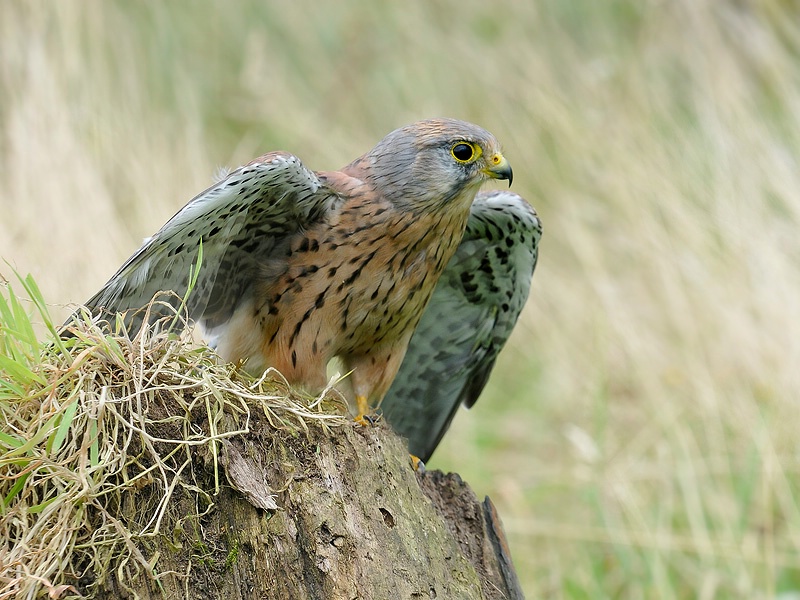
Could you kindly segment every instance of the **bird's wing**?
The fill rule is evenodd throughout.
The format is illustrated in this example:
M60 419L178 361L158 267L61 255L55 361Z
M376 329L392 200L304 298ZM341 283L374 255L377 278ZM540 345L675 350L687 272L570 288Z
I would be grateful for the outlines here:
M291 237L324 217L339 198L293 155L274 151L234 171L190 201L132 255L98 293L85 304L95 313L110 317L119 312L130 311L127 318L129 333L134 334L142 324L142 316L135 311L147 305L158 291L172 291L182 298L187 292L192 266L196 264L202 242L201 268L187 304L190 318L212 326L227 320L245 294L249 293L255 272L262 274L271 268L270 262L286 245ZM162 311L154 309L151 320L160 317ZM176 306L179 300L175 298L169 301Z
M486 384L498 354L508 338L527 299L538 254L538 244L543 228L532 207L517 194L502 191L479 193L473 204L464 238L439 280L429 303L413 336L400 371L381 405L385 417L398 433L409 438L409 452L427 461L447 429L459 404L473 405Z

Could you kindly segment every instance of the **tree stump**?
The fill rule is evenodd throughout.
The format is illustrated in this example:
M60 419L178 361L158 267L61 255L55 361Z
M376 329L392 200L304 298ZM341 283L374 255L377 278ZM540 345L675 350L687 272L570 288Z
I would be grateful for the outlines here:
M111 572L103 584L104 592L115 598L192 598L237 600L356 599L419 598L478 599L523 598L499 523L488 497L482 504L458 476L439 472L417 473L412 469L404 442L381 422L368 428L350 424L329 428L311 424L306 432L276 430L255 418L247 434L226 440L221 457L228 480L204 515L145 542L137 541L138 551L151 558L152 574L128 567ZM197 509L190 494L174 494L170 514L179 517ZM208 477L209 489L213 489L213 466L207 451L191 458L196 472ZM133 514L154 502L146 486L121 508Z

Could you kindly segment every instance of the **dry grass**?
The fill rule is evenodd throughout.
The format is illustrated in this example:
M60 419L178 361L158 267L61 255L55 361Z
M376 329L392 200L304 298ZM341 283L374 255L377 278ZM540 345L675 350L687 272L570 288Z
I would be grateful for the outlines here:
M471 415L461 415L431 466L458 470L479 492L492 494L505 520L520 574L530 597L768 598L800 589L800 508L797 500L800 357L800 167L800 18L793 4L780 0L711 1L561 0L498 3L341 3L329 8L306 0L281 4L264 2L180 4L14 0L0 4L0 254L41 283L46 299L81 302L99 287L133 249L208 181L218 165L234 165L276 147L298 153L311 168L336 168L367 149L384 133L413 119L445 114L481 123L496 134L515 168L515 189L534 203L547 229L530 305L492 384Z
M110 337L89 320L70 326L75 337L66 341L50 335L40 342L28 315L29 307L52 332L52 320L31 278L23 282L29 299L18 297L11 288L3 288L0 297L0 532L0 598L65 598L101 592L111 573L125 586L142 572L161 577L157 554L146 556L147 540L197 529L203 516L211 510L221 482L224 440L248 433L253 416L275 429L308 430L309 421L324 427L345 423L328 395L311 402L290 394L287 387L264 377L256 381L223 364L207 349L196 347L190 339L155 333L147 327L131 340L125 335ZM195 507L186 514L177 514L175 507L178 495L191 499L181 505ZM211 466L212 482L195 470L202 463ZM151 499L146 506L139 506L144 496Z

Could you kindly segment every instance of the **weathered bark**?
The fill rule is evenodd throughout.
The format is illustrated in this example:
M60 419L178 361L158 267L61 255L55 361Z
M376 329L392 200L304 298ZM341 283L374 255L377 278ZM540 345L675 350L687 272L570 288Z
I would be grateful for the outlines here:
M316 426L301 434L276 431L257 424L248 436L234 438L224 455L229 479L237 489L226 485L215 499L215 507L192 527L185 525L142 549L145 556L158 556L153 571L162 574L157 581L143 571L123 582L113 574L106 582L107 597L242 599L342 599L433 598L522 598L491 502L480 503L458 476L413 472L402 440L381 423L373 427L343 426L324 431ZM187 514L188 497L176 498L175 515ZM275 497L265 494L264 477ZM257 506L269 506L273 500L278 508L271 511ZM138 499L136 506L148 506L146 499Z

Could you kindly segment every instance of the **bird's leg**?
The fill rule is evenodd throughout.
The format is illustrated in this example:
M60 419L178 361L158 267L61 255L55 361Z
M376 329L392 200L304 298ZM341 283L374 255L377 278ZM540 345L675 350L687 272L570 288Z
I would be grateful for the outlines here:
M370 420L371 416L388 390L402 362L407 344L406 340L405 343L381 349L372 349L371 354L342 356L342 360L347 370L351 372L351 380L357 413L355 421L365 426Z
M363 395L356 395L355 399L357 411L357 415L354 419L355 422L363 426L367 426L371 424L371 416L370 418L371 409L367 397Z

